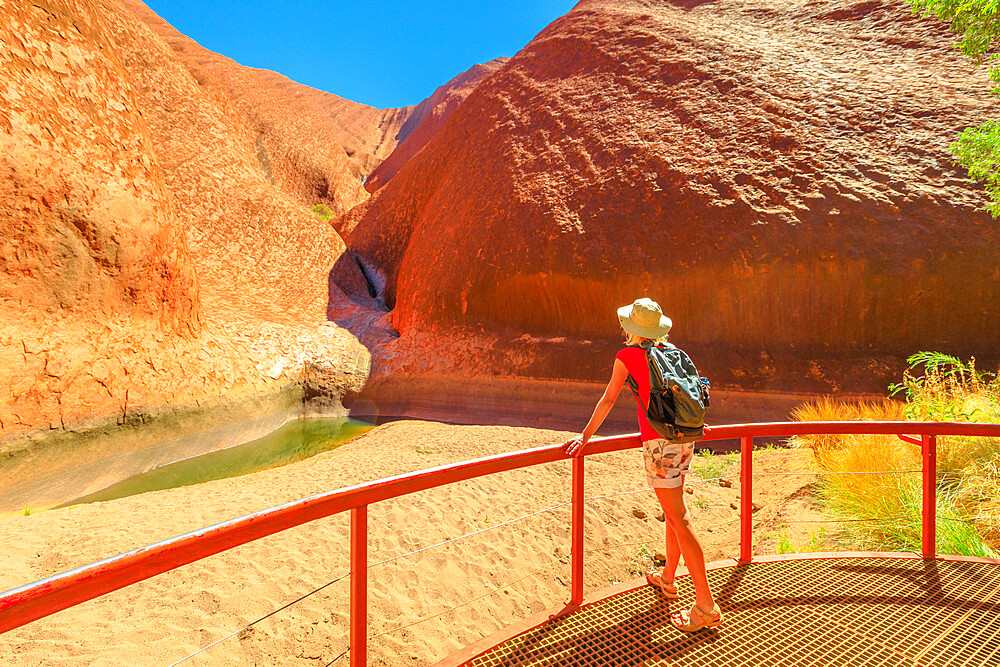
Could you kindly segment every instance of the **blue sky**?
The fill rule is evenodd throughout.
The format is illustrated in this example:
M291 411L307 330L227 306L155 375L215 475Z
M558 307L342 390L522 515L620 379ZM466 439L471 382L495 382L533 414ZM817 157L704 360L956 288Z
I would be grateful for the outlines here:
M442 84L475 63L515 54L548 24L571 9L577 0L487 0L442 2L406 0L375 2L257 0L253 2L230 0L145 0L149 7L179 30L205 47L249 66L275 70L298 82L379 108L398 107L417 104Z

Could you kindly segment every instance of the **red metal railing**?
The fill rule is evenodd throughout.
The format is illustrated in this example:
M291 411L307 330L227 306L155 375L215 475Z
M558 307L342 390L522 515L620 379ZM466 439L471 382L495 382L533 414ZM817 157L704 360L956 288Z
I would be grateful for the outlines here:
M540 448L502 454L397 476L311 496L169 539L0 593L0 633L161 573L294 526L349 510L351 514L350 648L352 665L365 665L367 628L367 505L455 482L567 458L559 444ZM752 451L754 438L815 434L896 434L910 442L918 441L908 434L919 434L923 455L923 508L922 557L935 558L936 436L949 435L1000 437L1000 424L901 422L780 422L707 427L704 441L738 439L741 443L741 562L752 562ZM583 600L583 551L584 455L572 460L571 592L567 609L578 608ZM586 449L586 456L641 446L637 434L591 440Z

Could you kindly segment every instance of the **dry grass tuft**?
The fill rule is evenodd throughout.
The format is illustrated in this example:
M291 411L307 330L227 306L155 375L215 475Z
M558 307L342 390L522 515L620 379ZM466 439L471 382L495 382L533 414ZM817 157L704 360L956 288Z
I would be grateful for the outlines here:
M921 485L921 449L894 436L860 435L818 435L794 437L791 443L812 449L821 472L834 473L820 478L820 493L828 508L847 520L843 534L859 548L909 550L920 547ZM790 416L796 421L900 421L965 421L1000 423L1000 383L996 375L977 372L973 360L966 364L957 359L935 353L921 353L910 358L911 365L900 384L892 387L893 395L905 395L906 403L889 399L873 402L840 402L827 398L797 407ZM1000 548L1000 438L944 437L938 438L938 550L943 553L993 557Z

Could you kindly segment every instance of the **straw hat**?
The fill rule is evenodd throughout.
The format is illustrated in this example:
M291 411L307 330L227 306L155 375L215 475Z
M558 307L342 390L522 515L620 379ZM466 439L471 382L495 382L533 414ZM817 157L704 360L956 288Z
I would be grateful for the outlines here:
M634 301L631 305L623 306L616 311L621 325L628 333L650 339L657 339L667 334L672 326L672 321L667 317L663 315L660 306L653 300L646 298L641 298Z

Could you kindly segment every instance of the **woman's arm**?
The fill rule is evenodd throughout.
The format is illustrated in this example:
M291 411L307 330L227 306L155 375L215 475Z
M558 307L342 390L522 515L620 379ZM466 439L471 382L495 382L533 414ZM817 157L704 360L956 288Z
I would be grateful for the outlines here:
M597 404L591 417L581 435L565 442L563 446L567 454L574 456L581 455L586 444L603 422L614 405L618 395L628 375L627 367L617 358L614 363L612 375L602 397Z

